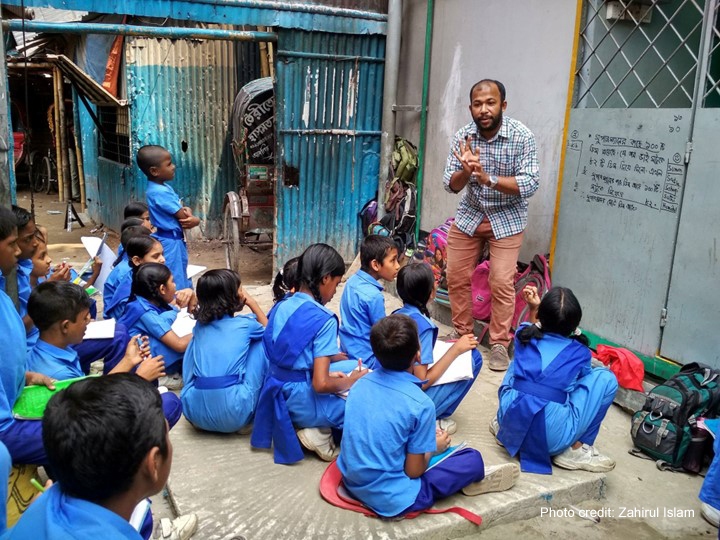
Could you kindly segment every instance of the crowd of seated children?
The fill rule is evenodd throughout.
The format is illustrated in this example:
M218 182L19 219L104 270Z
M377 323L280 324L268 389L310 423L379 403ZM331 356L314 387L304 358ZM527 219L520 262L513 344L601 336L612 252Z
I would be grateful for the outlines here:
M130 264L125 250L131 239L140 236L149 236L151 233L149 229L142 225L142 221L138 218L127 218L121 227L119 254L113 264L113 268L106 279L103 289L104 315L104 319L114 318L117 320L122 314L115 311L116 306L113 302L118 286L131 272ZM119 300L123 297L121 295L116 298Z

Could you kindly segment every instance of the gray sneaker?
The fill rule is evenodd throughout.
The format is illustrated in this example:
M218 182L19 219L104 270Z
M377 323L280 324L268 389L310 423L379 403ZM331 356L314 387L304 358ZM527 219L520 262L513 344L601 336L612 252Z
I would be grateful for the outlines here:
M509 358L507 348L501 344L493 344L491 350L488 364L488 368L493 371L507 371L509 364Z
M451 435L457 432L457 425L455 421L451 418L444 418L438 419L436 423L438 428L446 432Z
M552 460L555 465L562 468L572 470L585 470L591 472L607 472L611 470L615 467L615 461L611 458L600 453L592 446L585 444L574 450L571 446L561 453L553 457Z
M497 437L497 435L499 431L499 424L497 418L498 417L493 417L489 425L489 429L490 433L494 436L496 443L500 446L504 447L504 446Z

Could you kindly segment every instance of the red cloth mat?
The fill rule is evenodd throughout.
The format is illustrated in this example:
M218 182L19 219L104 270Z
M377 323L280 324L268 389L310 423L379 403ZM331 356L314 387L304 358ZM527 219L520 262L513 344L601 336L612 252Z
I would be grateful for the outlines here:
M322 477L320 483L320 492L322 497L329 503L340 508L364 514L365 516L379 518L377 514L352 497L343 486L341 473L338 468L334 460L327 468ZM403 519L412 519L423 513L434 514L451 512L459 515L478 526L482 524L482 517L466 509L458 507L449 507L451 508L441 509L430 508L425 510L408 513L402 516Z
M598 344L596 358L610 369L616 376L619 385L623 387L641 392L644 392L643 384L644 374L644 364L637 356L627 349Z

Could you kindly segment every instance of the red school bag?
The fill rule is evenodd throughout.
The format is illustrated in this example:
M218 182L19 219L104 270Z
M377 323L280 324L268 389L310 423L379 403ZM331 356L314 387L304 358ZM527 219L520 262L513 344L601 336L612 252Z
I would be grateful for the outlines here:
M627 349L605 345L597 345L597 354L594 356L614 373L621 387L643 392L645 391L643 386L644 374L644 364L637 356Z

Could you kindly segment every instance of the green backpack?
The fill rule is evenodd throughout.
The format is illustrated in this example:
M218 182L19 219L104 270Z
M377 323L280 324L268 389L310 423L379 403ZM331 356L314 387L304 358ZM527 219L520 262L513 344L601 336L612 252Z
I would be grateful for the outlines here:
M659 461L658 466L666 465L673 469L680 469L692 439L696 421L700 417L716 417L720 406L720 371L698 363L691 363L686 365L675 375L649 392L643 407L632 416L631 434L635 449L631 453L635 454L639 451Z

